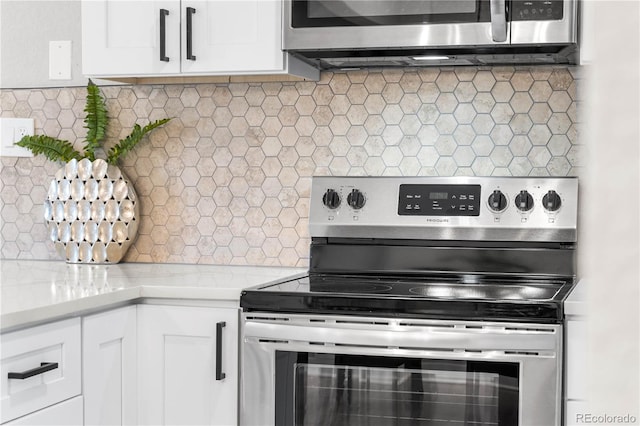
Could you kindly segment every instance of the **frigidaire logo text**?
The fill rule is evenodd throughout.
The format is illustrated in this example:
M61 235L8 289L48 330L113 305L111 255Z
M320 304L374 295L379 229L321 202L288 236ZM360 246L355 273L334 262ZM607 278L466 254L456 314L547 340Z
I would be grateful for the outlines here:
M445 218L427 218L426 220L427 222L440 223L448 223L449 221L449 219Z

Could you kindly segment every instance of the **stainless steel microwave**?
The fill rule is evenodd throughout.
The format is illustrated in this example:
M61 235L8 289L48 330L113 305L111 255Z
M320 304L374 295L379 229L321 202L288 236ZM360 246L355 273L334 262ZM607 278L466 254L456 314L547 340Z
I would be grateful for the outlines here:
M355 65L387 65L397 61L399 65L415 65L422 61L433 61L441 64L463 62L475 63L528 62L576 63L578 23L578 0L285 0L283 20L283 48L322 68Z

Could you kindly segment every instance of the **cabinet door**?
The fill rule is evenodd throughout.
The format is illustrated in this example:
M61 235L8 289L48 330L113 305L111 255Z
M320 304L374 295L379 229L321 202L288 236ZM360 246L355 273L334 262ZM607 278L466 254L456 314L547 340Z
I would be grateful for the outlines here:
M159 75L180 72L180 0L153 1L149 0L126 1L118 0L82 0L82 41L83 73L93 75L127 76L132 75Z
M281 49L281 14L282 2L277 0L209 0L205 1L183 0L182 4L183 26L185 30L182 42L182 73L227 72L237 73L267 71L281 71L284 67L284 55ZM191 46L187 45L191 39ZM189 53L193 54L189 60Z
M589 409L589 405L587 401L579 400L581 401L568 401L565 408L565 426L580 426L586 424L585 415L589 413L594 413Z
M582 318L578 319L568 319L566 326L566 379L565 398L568 400L586 400L588 387L587 378L587 322Z
M230 426L237 424L238 312L235 308L183 307L151 305L138 305L139 367L139 391L144 397L139 400L139 424L153 425L189 424ZM219 330L221 347L215 341ZM217 375L217 367L223 375Z
M131 306L89 316L83 319L83 379L85 423L91 425L137 425L137 405L136 306Z

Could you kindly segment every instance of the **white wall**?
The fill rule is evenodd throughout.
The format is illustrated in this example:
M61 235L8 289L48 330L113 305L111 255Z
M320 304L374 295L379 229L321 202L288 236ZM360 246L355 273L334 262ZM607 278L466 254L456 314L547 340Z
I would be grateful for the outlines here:
M52 1L17 0L0 0L0 88L6 89L11 88L57 87L84 86L87 80L81 74L81 47L80 0ZM62 40L72 40L72 80L48 80L49 49L49 41L59 41Z
M594 415L633 415L640 421L640 366L639 346L640 326L639 306L640 298L640 130L640 31L638 24L640 17L640 7L637 1L618 1L586 0L595 2L593 27L586 30L595 32L595 61L588 69L588 85L582 119L586 125L583 135L589 148L589 155L581 200L582 222L580 269L589 282L589 367L590 390L589 412Z
M2 67L2 18L3 14L2 13L2 3L0 0L0 88L4 87L1 85L2 79L2 74L3 76Z

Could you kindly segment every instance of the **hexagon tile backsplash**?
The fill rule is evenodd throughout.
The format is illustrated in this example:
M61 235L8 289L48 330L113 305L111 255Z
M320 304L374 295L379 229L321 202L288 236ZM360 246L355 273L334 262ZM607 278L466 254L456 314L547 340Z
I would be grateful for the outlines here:
M140 195L141 221L138 238L124 259L131 262L155 262L307 266L308 257L308 210L311 175L576 175L581 165L577 126L579 67L537 67L434 68L379 70L323 73L320 82L204 84L102 87L112 120L108 132L111 143L127 135L132 125L169 116L175 118L135 149L121 165ZM59 166L41 158L2 158L0 172L1 226L1 256L5 259L57 259L51 243L47 239L42 207L48 185ZM4 90L0 93L1 117L35 117L36 132L82 143L85 132L83 128L85 88Z

